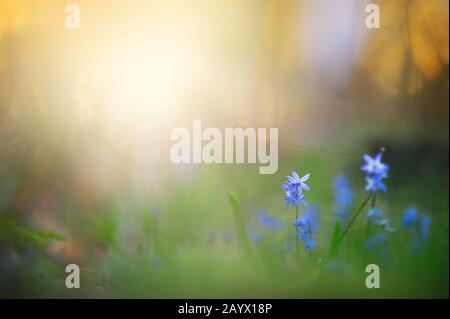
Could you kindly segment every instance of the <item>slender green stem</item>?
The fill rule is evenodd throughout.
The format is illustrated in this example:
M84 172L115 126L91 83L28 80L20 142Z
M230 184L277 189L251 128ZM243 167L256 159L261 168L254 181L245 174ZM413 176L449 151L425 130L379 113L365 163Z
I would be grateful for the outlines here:
M371 204L371 208L374 209L376 205L377 193L375 190L373 193Z
M375 190L372 194L373 194L371 201L370 207L371 209L375 209L376 205L377 193ZM369 236L370 233L371 223L370 219L367 219L366 229L365 232L366 236Z
M358 209L355 213L347 226L340 237L339 242L341 242L350 228L353 223L356 219L362 210L367 204L372 197L373 193L371 192Z
M366 224L365 232L366 238L370 233L371 224L369 219L368 218Z

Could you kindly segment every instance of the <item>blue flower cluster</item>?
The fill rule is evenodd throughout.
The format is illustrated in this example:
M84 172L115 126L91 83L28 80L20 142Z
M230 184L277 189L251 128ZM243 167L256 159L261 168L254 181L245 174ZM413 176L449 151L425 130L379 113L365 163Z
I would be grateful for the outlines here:
M312 233L316 232L318 229L317 208L311 205L301 218L296 219L294 222L294 226L297 230L298 238L304 241L305 249L310 250L315 249L315 242L312 237Z
M301 202L305 205L307 204L304 199L304 195L303 190L309 191L310 190L309 186L304 183L309 179L310 175L309 173L300 178L298 174L294 170L291 176L287 176L288 181L284 183L282 188L285 190L285 200L286 206L293 204L294 206L298 206L298 203Z
M389 166L382 162L382 152L378 152L373 158L367 154L363 155L364 163L360 169L366 173L366 192L371 192L367 198L354 215L342 233L339 242L346 235L353 222L365 206L370 202L370 208L368 212L368 226L373 225L379 226L382 230L367 227L366 238L364 245L365 249L384 256L388 255L389 250L386 244L389 234L396 230L381 210L376 208L376 192L381 191L386 192L387 188L382 181L388 177ZM301 177L293 170L291 175L287 176L287 180L282 187L285 193L284 199L286 206L292 205L296 207L297 214L293 224L296 230L297 240L302 240L306 250L312 250L317 246L312 234L318 231L317 207L313 205L306 205L304 191L310 191L310 187L306 183L310 177L309 173ZM346 176L335 176L333 183L335 213L342 223L347 223L354 198L354 192ZM409 230L414 234L413 249L418 251L430 235L431 218L425 214L419 215L414 207L410 207L404 215L402 222L402 227ZM282 222L274 219L265 213L259 213L258 218L261 225L274 230L282 228ZM300 202L307 206L306 211L302 216L298 217L299 209L298 205Z
M414 206L409 207L403 215L402 222L402 227L405 229L414 233L414 236L412 244L412 250L416 251L420 250L424 245L430 234L431 221L431 217L426 214L419 214L417 210Z
M366 180L367 184L366 187L366 191L370 191L375 192L380 190L386 193L387 189L382 180L388 176L389 166L381 162L382 152L378 152L374 158L373 158L366 153L363 157L365 164L361 166L361 170L366 172Z

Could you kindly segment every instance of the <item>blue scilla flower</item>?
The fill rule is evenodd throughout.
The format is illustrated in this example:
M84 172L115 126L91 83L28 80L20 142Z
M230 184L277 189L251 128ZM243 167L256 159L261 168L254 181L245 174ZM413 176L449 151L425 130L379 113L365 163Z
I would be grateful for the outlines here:
M430 236L431 218L428 214L419 214L417 210L414 206L410 206L406 211L403 216L402 221L402 225L404 229L411 231L414 235L412 242L412 247L413 251L417 252L422 248L429 237Z
M376 223L378 224L384 217L384 215L382 211L378 209L370 209L368 213L368 218L371 223Z
M308 191L310 190L309 186L308 186L304 183L309 179L310 175L310 173L309 173L305 175L301 178L299 176L295 171L292 171L292 176L287 176L288 182L289 184L296 185L300 187L300 189L304 189Z
M294 222L294 226L300 228L305 228L310 227L312 232L316 232L318 229L318 217L317 219L318 212L317 214L318 208L314 205L310 205L302 217L295 220Z
M309 250L313 250L315 247L315 242L313 238L312 237L311 230L310 230L307 228L300 228L298 232L298 238L304 241L305 249Z
M388 176L389 166L381 162L382 152L378 152L374 158L373 158L366 154L363 157L365 164L361 166L361 170L366 172L366 183L367 181L366 189L367 193L369 191L376 192L380 190L386 193L387 189L382 180Z
M313 250L315 247L315 241L311 238L310 238L305 241L305 249L309 250Z
M418 236L422 239L426 240L429 236L429 231L431 224L431 217L426 214L419 214L417 210L414 206L410 206L405 212L402 219L402 224L403 228L414 231L416 231Z
M431 222L431 218L430 216L425 214L426 215L421 215L418 221L417 230L417 231L413 240L412 244L412 248L414 252L417 252L421 250L429 237L430 233Z
M382 154L382 152L378 152L374 158L373 158L367 154L364 154L363 157L365 164L361 166L361 170L365 171L368 175L376 176L383 177L381 178L387 177L388 169L389 171L389 166L381 162Z
M284 227L283 221L277 218L271 216L265 212L258 212L256 216L257 219L260 224L265 227L272 230L280 230Z
M412 227L417 224L418 214L417 210L414 206L410 206L406 211L403 216L402 221L401 223L404 228L408 229Z
M285 191L285 203L287 208L290 204L291 204L295 206L298 206L298 203L301 202L305 205L306 205L306 203L304 199L304 195L300 195L297 188L291 186L287 186L289 187L289 189Z
M310 205L307 209L303 216L308 222L312 232L316 232L318 229L319 224L318 223L318 207L315 205Z
M347 177L343 175L337 176L333 179L334 201L335 209L336 216L340 219L342 223L346 222L349 216L351 206L353 202L354 193L351 187Z
M387 190L387 188L383 182L382 181L382 177L374 175L376 176L366 176L366 183L367 181L366 188L366 192L370 191L375 192L379 190L386 192Z
M294 225L297 230L297 234L298 238L304 241L306 250L311 250L315 248L315 242L312 237L312 233L316 232L318 229L317 208L314 206L310 206L303 216L299 218L294 221Z
M419 234L422 240L424 240L428 239L430 232L431 222L431 218L430 216L425 214L421 216L419 226Z
M303 218L299 218L295 220L293 224L294 226L295 227L300 229L304 228L308 228L308 223L307 219Z
M303 190L309 191L310 187L304 183L309 179L310 175L309 173L300 178L298 174L294 170L291 176L287 176L288 181L284 183L282 188L285 190L285 200L286 206L293 204L294 206L298 206L298 203L301 202L306 205L304 198Z

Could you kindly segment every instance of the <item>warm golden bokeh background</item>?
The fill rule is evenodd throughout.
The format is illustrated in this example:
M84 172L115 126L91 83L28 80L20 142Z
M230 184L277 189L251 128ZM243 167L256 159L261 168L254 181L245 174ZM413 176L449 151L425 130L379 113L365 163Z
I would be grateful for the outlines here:
M162 156L148 153L166 144L167 131L182 124L188 125L193 118L200 118L211 126L281 126L287 128L280 133L289 135L290 126L303 126L299 122L319 119L327 125L343 112L362 113L376 109L373 114L388 118L400 116L414 117L433 128L446 126L448 109L427 96L438 86L448 87L448 2L436 0L426 1L381 1L381 30L369 30L364 27L366 1L348 0L339 2L311 1L209 1L77 1L81 10L81 29L69 30L64 27L66 1L46 0L2 0L0 4L0 72L1 124L2 136L7 130L24 128L37 135L32 156L46 156L45 147L68 143L73 169L84 167L78 176L98 174L97 182L109 187L120 169L127 178L139 178L145 172L152 174L151 164ZM42 125L42 130L32 130L31 125ZM412 95L418 96L413 103L407 99Z

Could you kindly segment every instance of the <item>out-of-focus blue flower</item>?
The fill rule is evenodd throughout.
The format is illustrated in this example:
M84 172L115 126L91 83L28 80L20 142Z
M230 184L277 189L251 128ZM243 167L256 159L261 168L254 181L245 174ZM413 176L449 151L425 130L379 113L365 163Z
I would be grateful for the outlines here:
M382 178L378 176L367 176L366 179L367 184L366 185L366 192L371 191L375 192L379 190L386 192L387 190L387 188L382 181Z
M246 228L247 229L247 233L249 237L249 239L256 243L259 243L263 238L262 234L257 231L253 226L254 225L249 224Z
M401 223L403 227L408 229L409 228L413 227L417 222L418 214L417 210L414 206L410 206L406 211L403 216L402 221Z
M304 227L306 228L299 228L298 234L298 238L306 242L306 241L310 239L311 235L310 234L310 229L309 231L308 226Z
M378 209L370 209L368 213L368 218L370 223L374 224L378 224L380 226L385 230L389 232L393 232L395 230L393 226L391 225L389 221L384 215L382 211Z
M299 219L295 220L293 225L297 228L307 228L308 226L308 221L304 218L297 218Z
M406 211L403 216L402 221L402 225L404 229L408 230L414 234L412 242L412 250L416 252L423 248L424 245L430 235L431 219L430 215L424 214L419 214L417 210L414 206L410 206Z
M371 223L377 223L381 222L381 221L384 217L384 215L382 211L378 209L370 209L368 213L368 218Z
M288 181L284 183L282 188L285 190L285 201L287 207L291 204L297 206L299 202L301 202L306 205L304 198L303 190L309 191L310 187L304 183L309 179L310 175L309 173L300 178L298 174L294 170L291 176L287 176Z
M389 166L381 162L382 152L378 152L374 158L370 157L368 154L364 154L363 158L365 162L365 164L361 166L361 170L366 172L366 183L367 181L366 190L368 192L370 191L375 192L380 190L386 193L387 189L382 180L388 176Z
M379 248L386 242L387 238L387 234L384 232L379 232L368 238L364 244L364 248L369 251L372 251L378 248Z
M315 206L311 206L307 210L302 217L294 221L294 226L296 227L298 234L298 238L304 241L305 245L305 249L310 250L315 249L315 243L312 238L312 234L318 230L317 209Z
M427 215L421 215L418 224L418 228L412 243L412 247L413 251L417 252L421 250L425 244L426 240L429 238L430 232L431 221L431 217Z
M305 243L305 248L308 250L313 250L315 247L315 241L311 238L310 238L306 240Z
M260 224L269 229L274 230L280 230L284 227L283 221L277 218L271 216L265 212L258 212L256 216L257 219Z
M346 176L340 175L342 176L337 176L333 179L334 201L335 207L335 211L337 216L341 221L341 223L345 223L349 217L350 211L351 206L353 202L354 193Z
M307 209L303 216L308 222L312 232L316 232L318 229L318 207L315 205L310 205Z
M390 223L387 219L384 219L378 222L378 224L384 229L389 232L391 232L395 231L395 229Z
M422 215L420 219L419 229L419 233L422 240L426 240L429 238L431 222L431 217L428 215Z
M382 154L382 152L378 152L374 158L373 158L367 154L363 154L363 158L366 163L365 164L361 166L361 170L366 172L369 175L378 176L382 178L387 177L388 169L389 171L389 166L381 162Z

